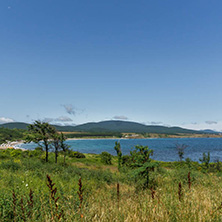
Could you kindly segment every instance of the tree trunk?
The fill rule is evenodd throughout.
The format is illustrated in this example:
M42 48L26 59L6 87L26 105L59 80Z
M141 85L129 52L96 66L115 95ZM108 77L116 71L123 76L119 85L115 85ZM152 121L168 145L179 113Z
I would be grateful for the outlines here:
M147 173L146 171L147 174L146 183L146 187L148 190L149 182L149 169L146 169Z
M56 146L55 151L55 163L57 164L58 151L58 148Z
M65 166L65 161L66 155L64 153L64 164Z
M48 161L48 145L47 141L44 141L45 145L46 157L45 161L46 160L47 163Z

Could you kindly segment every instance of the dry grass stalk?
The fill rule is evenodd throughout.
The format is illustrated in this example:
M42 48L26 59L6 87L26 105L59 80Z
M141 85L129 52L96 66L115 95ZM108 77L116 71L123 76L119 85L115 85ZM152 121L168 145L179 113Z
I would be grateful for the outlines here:
M21 216L23 221L25 222L26 221L25 212L24 206L23 197L21 197L20 204L22 215Z
M182 186L180 181L179 183L179 187L178 191L179 201L181 201L182 197Z
M218 210L222 209L222 201L220 205L216 210Z
M16 195L14 189L12 194L13 198L13 213L14 221L16 221Z
M152 188L150 188L151 192L152 199L156 198L155 197L155 190Z
M28 215L29 218L31 216L34 203L33 198L33 192L30 188L29 196L29 200L27 200L29 210Z
M192 184L190 175L190 171L188 174L188 181L189 189L191 189L191 184Z
M55 186L55 185L48 174L47 175L47 186L48 186L50 190L51 198L53 200L56 210L55 215L59 221L61 218L63 213L63 209L59 214L58 209L58 202L57 204L59 197L56 198L55 195L56 197L57 188L53 186ZM53 214L52 216L54 217Z
M222 209L222 201L221 204L218 206L220 207L218 207L213 211L211 212L211 216L217 211Z
M119 183L117 183L117 206L119 210L119 205L120 197L119 186L120 188Z
M79 188L79 191L77 192L79 199L80 202L79 207L80 212L81 212L83 200L83 188L81 178L80 176L78 184ZM83 218L83 214L80 214L80 218Z

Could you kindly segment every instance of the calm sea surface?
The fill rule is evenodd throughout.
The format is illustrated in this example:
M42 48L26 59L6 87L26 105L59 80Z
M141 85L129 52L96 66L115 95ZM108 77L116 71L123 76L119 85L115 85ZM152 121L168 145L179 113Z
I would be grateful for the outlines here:
M135 145L142 145L147 146L154 150L154 154L152 158L156 160L167 161L178 161L178 156L176 148L176 144L184 144L188 145L184 152L184 158L189 158L194 161L198 161L202 156L203 152L210 152L211 162L212 162L218 159L222 162L222 138L182 138L178 139L172 138L160 138L156 139L100 139L90 140L92 139L74 140L69 140L66 142L72 150L78 151L84 153L93 153L98 154L104 151L106 151L113 155L117 155L114 149L115 141L120 141L121 147L123 154L128 154L132 150ZM27 149L34 149L36 146L36 144L32 143L30 144L21 144L20 147Z

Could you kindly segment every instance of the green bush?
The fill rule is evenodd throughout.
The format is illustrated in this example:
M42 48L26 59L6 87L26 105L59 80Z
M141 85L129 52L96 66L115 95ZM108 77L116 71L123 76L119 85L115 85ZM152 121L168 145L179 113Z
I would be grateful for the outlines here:
M69 157L74 158L85 158L85 155L84 154L77 151L70 151L68 155Z
M131 162L131 157L129 155L126 155L122 156L122 165L125 166L130 166Z
M22 150L18 149L12 149L10 153L10 156L13 157L17 157L21 156L22 152Z
M100 155L101 161L103 164L109 165L113 164L111 163L112 157L112 155L110 153L106 152L102 152Z
M0 150L0 159L3 159L10 158L10 156L7 150Z
M5 161L1 163L0 168L2 169L13 170L11 171L19 170L21 168L20 164L17 163L12 161L9 161L5 162Z
M36 149L29 152L31 152L30 156L31 155L37 157L39 157L45 152L39 149Z
M36 146L35 151L38 151L43 152L44 151L42 147L37 147Z

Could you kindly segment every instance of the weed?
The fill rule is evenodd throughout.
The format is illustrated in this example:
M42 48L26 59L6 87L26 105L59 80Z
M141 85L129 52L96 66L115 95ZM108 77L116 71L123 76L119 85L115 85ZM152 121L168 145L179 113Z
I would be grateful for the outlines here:
M50 191L50 196L51 198L54 203L55 207L55 214L52 206L51 207L52 215L52 219L57 218L59 221L62 216L63 212L63 211L62 209L59 213L58 206L58 202L57 204L59 197L56 198L57 188L53 186L55 186L55 184L47 173L47 186L49 187ZM50 200L50 204L51 206L51 202Z
M83 200L83 188L81 178L80 176L78 184L79 190L77 193L79 198L80 203L79 203L80 217L83 218L83 214L81 212Z
M188 174L188 183L189 189L191 189L191 185L192 181L191 183L190 171Z

